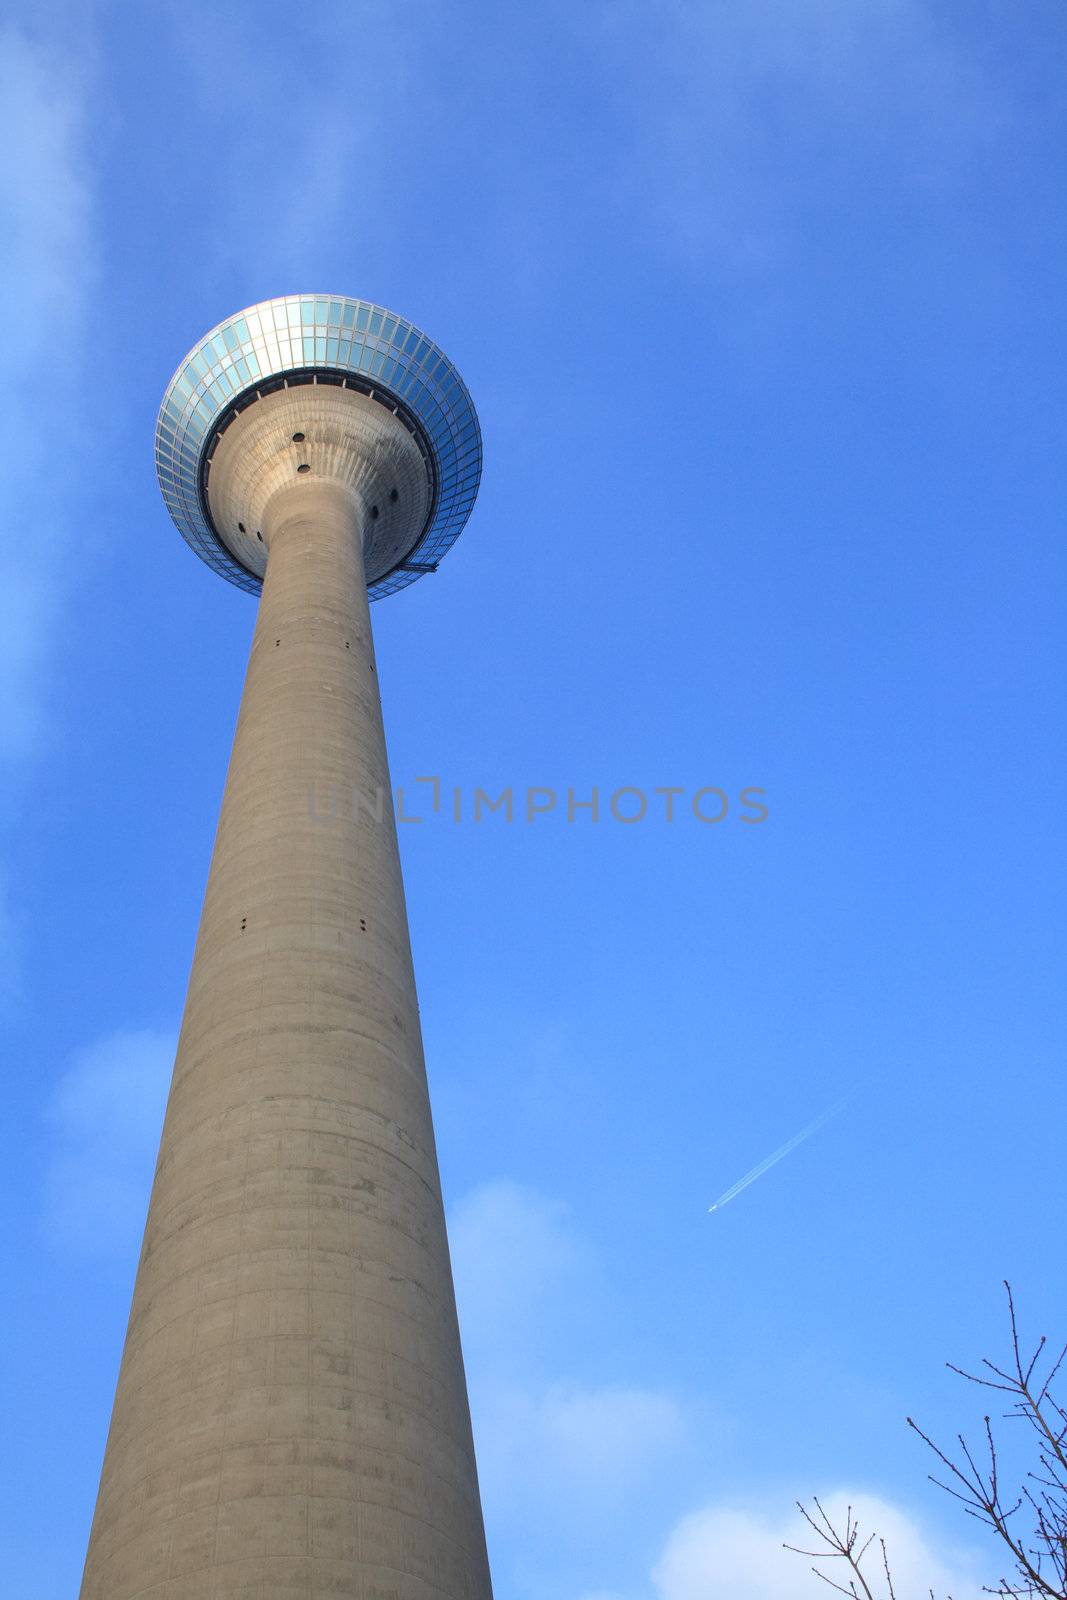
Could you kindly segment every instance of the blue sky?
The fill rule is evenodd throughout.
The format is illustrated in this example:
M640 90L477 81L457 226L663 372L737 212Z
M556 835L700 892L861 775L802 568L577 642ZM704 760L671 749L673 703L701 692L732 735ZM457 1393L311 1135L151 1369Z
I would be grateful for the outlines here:
M196 561L168 521L154 479L151 434L162 389L192 341L233 310L270 295L320 289L379 300L423 324L465 374L484 426L487 471L471 524L439 572L374 610L395 782L437 773L447 789L552 787L560 806L530 823L429 814L400 832L498 1600L802 1600L814 1580L777 1548L798 1495L852 1495L890 1533L902 1575L970 1597L992 1568L933 1489L905 1413L948 1435L982 1409L941 1366L1003 1348L1002 1277L1014 1280L1026 1327L1067 1338L1067 1296L1056 1264L1064 1210L1064 295L1067 20L1060 0L965 5L922 0L619 0L615 3L185 4L45 6L0 23L5 382L0 386L0 1028L5 1068L2 1562L10 1595L65 1600L77 1592L166 1086L255 605ZM719 1214L706 1209L733 1181L850 1090L848 1106ZM564 813L594 787L648 792L640 824ZM711 785L732 799L720 825L693 817L690 796ZM749 784L767 790L767 822L743 825L736 797ZM653 790L685 790L672 823Z

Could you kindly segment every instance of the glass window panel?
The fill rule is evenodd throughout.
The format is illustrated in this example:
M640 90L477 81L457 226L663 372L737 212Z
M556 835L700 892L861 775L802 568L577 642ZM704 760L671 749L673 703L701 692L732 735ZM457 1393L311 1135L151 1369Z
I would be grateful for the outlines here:
M227 351L231 352L236 349L239 341L235 330L232 325L228 325L222 331L223 337Z
M315 302L315 315L314 319L316 324L323 326L327 325L329 307L327 301L323 300L319 300Z
M329 364L336 365L338 361L338 357L339 341L337 337L329 337L326 341L326 359Z
M373 312L370 319L370 329L371 333L376 335L381 332L382 324L382 314L379 312Z
M396 319L390 317L385 319L383 335L387 341L391 339L396 326Z
M248 342L250 337L248 325L244 318L239 318L235 324L235 330L238 341L243 344Z
M303 337L303 351L304 359L308 364L313 364L315 357L315 340L313 335L305 334Z
M356 308L350 303L346 303L343 308L343 313L342 322L344 327L348 328L352 327Z
M325 361L326 357L326 340L324 336L317 336L314 341L315 355L315 360L319 362Z
M342 313L342 307L340 302L334 301L329 302L329 312L328 321L330 326L340 326Z
M412 354L419 344L419 337L417 332L413 330L406 341L405 348L406 353Z
M393 336L392 343L398 347L402 347L409 330L407 324L399 323Z
M360 330L366 330L368 326L369 310L367 306L360 306L357 313L356 322L356 327Z
M314 322L314 302L302 302L299 307L300 313L300 319L304 326L311 326Z

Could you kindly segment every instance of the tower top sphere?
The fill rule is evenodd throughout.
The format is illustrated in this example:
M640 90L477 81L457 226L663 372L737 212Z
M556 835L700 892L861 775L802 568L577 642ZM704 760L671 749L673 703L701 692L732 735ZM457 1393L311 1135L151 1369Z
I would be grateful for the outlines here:
M266 543L256 523L275 490L325 472L345 483L364 511L367 590L372 600L394 592L434 568L458 537L470 515L481 475L481 435L473 403L460 375L436 345L407 319L365 301L330 295L293 295L261 302L218 324L187 354L166 390L156 428L156 465L164 500L182 536L209 566L240 588L258 594L266 565Z

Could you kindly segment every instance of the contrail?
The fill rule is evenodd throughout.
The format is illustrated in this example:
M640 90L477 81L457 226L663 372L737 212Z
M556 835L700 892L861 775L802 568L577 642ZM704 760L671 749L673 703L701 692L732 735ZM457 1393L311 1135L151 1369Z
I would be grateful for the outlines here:
M709 1208L709 1213L719 1210L816 1132L829 1120L840 1111L851 1098L854 1091L841 1098L798 1133L747 1173L715 1201Z

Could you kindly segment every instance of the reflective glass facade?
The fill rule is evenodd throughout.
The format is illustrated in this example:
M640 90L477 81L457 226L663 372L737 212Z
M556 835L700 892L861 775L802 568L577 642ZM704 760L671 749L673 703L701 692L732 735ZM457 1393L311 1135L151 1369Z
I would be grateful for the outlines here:
M406 319L366 302L336 296L298 295L262 302L217 325L186 357L166 390L157 425L156 458L159 480L168 509L187 542L216 571L246 591L258 593L262 581L237 563L215 533L200 490L202 456L218 425L239 399L274 378L315 367L355 375L363 384L395 397L419 424L435 455L438 492L428 526L405 561L430 570L454 543L470 515L481 474L481 436L473 403L458 373L436 345ZM371 600L396 591L421 575L400 566L369 586Z

